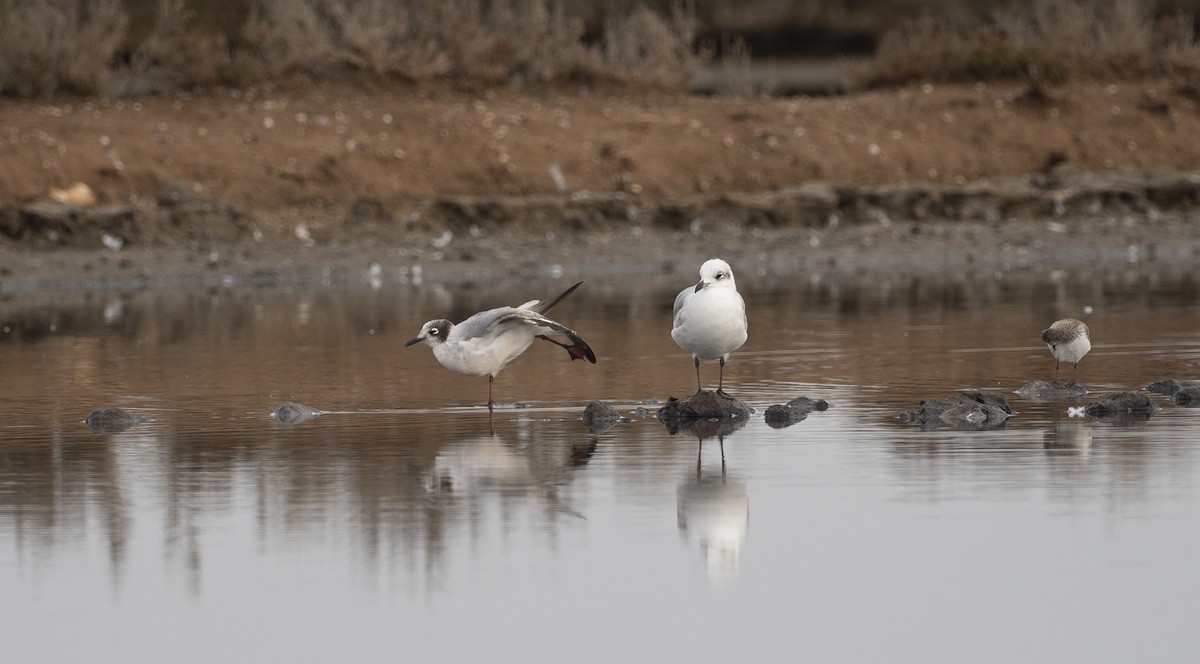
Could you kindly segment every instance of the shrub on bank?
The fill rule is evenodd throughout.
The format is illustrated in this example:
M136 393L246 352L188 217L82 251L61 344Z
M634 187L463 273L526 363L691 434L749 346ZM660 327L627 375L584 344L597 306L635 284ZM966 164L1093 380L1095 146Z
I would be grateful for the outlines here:
M1035 0L1031 3L1000 8L984 21L922 18L905 22L882 36L876 55L863 71L863 83L868 86L897 84L920 80L996 80L1035 78L1049 82L1061 82L1070 78L1130 78L1181 70L1187 72L1200 71L1200 49L1196 46L1190 14L1167 15L1156 19L1152 5L1136 0Z
M598 80L685 88L703 59L694 48L696 25L694 13L678 1L664 14L639 6L607 16L601 40L585 40L583 19L564 11L561 0L355 0L243 0L245 20L232 33L196 28L197 12L184 0L161 0L139 27L137 43L129 43L129 7L145 9L146 0L0 0L0 94L19 96L44 96L62 93L129 95L159 93L211 84L244 85L298 73L319 77L352 73L417 82L441 79L488 84L515 84Z

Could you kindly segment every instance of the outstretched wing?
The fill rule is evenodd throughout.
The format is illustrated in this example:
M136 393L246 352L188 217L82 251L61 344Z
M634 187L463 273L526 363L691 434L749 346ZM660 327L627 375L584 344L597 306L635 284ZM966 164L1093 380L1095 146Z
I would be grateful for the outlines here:
M519 308L532 311L541 314L546 314L560 302L577 289L583 283L581 280L561 293L543 301L535 300L531 300L519 306Z
M511 326L531 326L535 328L535 337L551 342L567 350L572 360L585 359L594 364L596 360L594 353L587 343L572 330L530 309L510 309L496 317L492 324L493 329Z

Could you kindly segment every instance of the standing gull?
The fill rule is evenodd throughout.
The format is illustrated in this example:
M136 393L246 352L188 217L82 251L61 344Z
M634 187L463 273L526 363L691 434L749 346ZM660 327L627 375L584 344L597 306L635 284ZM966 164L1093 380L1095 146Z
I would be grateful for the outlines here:
M1064 361L1073 363L1073 382L1078 362L1088 353L1091 347L1089 330L1087 325L1080 320L1068 318L1056 321L1041 334L1042 341L1046 343L1050 351L1056 360L1056 370L1054 384L1058 383L1059 364Z
M700 376L700 360L720 360L720 375L717 393L723 394L723 369L729 354L743 345L747 338L747 323L744 300L737 290L733 273L727 262L714 258L705 262L700 269L700 282L682 290L675 299L672 337L679 346L693 355L696 371L698 394L702 391Z
M494 378L506 365L525 351L535 339L543 339L566 349L572 360L585 359L594 364L596 360L594 353L583 339L570 329L548 318L544 315L583 283L579 282L558 295L545 301L532 300L517 307L500 307L475 314L457 325L446 319L432 320L424 324L418 336L406 342L405 348L422 341L432 348L435 358L447 369L464 376L489 376L488 409L494 410L493 391Z

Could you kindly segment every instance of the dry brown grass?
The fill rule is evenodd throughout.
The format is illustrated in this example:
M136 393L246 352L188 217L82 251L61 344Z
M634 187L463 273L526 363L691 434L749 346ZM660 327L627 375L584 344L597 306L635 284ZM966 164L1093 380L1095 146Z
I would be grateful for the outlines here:
M984 22L959 22L943 19L922 18L906 22L883 37L876 56L861 77L867 85L887 85L919 80L985 80L1034 78L1056 83L1072 78L1128 78L1160 74L1177 69L1200 71L1200 51L1194 43L1189 19L1170 17L1156 21L1151 7L1138 0L1037 0L1030 5L998 9Z
M151 94L214 84L245 85L301 72L316 78L354 73L382 79L397 78L412 81L449 80L457 83L528 84L597 80L650 84L676 89L684 89L702 61L694 47L696 28L694 13L678 2L670 12L660 13L639 6L608 18L600 43L585 43L583 19L565 10L561 0L355 0L246 0L246 20L234 36L200 29L184 0L157 0L152 27L140 23L136 43L127 43L129 19L121 0L0 0L0 93L21 96L47 96L61 93L131 95Z
M110 64L124 37L128 21L119 0L7 0L0 15L0 93L22 96L39 96L63 93L92 94L105 90L111 71Z

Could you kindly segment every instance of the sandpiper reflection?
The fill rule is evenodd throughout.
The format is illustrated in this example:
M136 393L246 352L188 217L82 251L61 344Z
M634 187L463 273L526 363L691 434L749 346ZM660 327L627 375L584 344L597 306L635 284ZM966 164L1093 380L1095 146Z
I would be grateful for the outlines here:
M1053 425L1044 432L1044 446L1045 450L1073 451L1086 457L1091 452L1093 432L1093 424L1084 418L1068 417L1060 417L1054 421Z
M677 516L680 533L693 545L698 545L704 554L707 574L712 582L730 581L738 575L740 554L746 539L749 517L749 502L746 484L727 471L723 445L724 437L744 425L745 421L714 420L699 420L681 429L696 436L699 442L695 470L689 472L677 489ZM719 467L714 460L705 465L703 453L706 438L716 438L720 451Z

